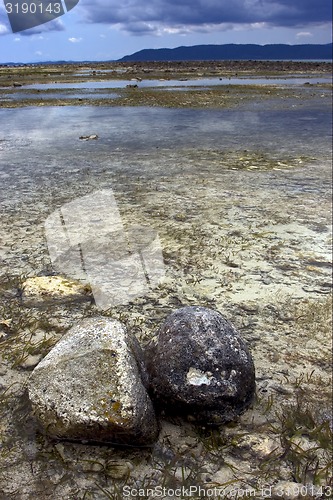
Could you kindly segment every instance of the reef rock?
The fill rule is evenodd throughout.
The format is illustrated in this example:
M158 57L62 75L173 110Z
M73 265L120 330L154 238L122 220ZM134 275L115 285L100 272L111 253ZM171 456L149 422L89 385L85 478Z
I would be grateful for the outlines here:
M77 281L72 281L59 276L42 276L29 278L23 283L21 291L23 304L29 306L36 306L45 304L45 302L73 302L91 300L92 296L90 287Z
M124 326L118 321L102 317L85 319L71 328L58 343L36 367L33 371L28 382L28 392L35 416L43 429L50 436L55 438L120 444L143 445L151 444L157 437L158 430L154 410L146 389L148 378L144 363L143 353L135 337L129 334Z
M84 135L79 137L80 140L96 140L98 139L98 135L96 134L93 134L89 135Z
M149 371L151 376L151 390L159 406L168 412L185 414L190 420L202 423L217 424L232 420L244 411L252 402L255 390L255 370L253 360L244 342L235 329L220 313L203 307L192 306L182 308L169 315L159 330L157 343L151 344L147 350Z

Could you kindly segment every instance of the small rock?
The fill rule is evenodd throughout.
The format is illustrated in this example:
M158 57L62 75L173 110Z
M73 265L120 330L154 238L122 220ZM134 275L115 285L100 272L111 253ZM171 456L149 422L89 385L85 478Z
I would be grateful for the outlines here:
M247 312L251 314L254 314L258 312L259 308L259 307L255 302L249 301L246 303L240 303L239 306L242 309Z
M153 407L145 387L148 381L142 351L135 337L129 334L120 322L106 318L99 317L86 319L72 327L33 371L28 382L28 393L35 415L41 426L49 436L62 439L137 445L149 445L156 439L158 431Z
M245 344L235 329L220 313L203 307L187 306L176 311L169 316L159 330L157 344L152 343L147 350L152 393L161 407L169 413L179 412L184 414L193 421L216 424L232 420L251 404L255 389L255 371L252 358Z
M27 369L31 369L35 367L41 360L42 359L42 355L40 354L36 354L38 355L29 355L21 362L19 366L22 368Z
M262 283L266 285L269 285L273 283L273 280L271 278L267 277L263 277L262 279Z
M24 305L37 306L43 304L47 301L67 302L70 301L80 301L91 300L91 291L88 286L78 282L68 280L60 276L44 276L29 278L22 284L22 301Z
M275 439L267 435L250 435L250 434L242 437L238 443L238 447L244 451L249 450L249 457L256 456L262 460L274 453L278 455L283 453L283 448L282 450L281 444L278 439Z
M98 139L98 135L96 134L92 134L90 135L80 136L79 139L84 140L96 140Z

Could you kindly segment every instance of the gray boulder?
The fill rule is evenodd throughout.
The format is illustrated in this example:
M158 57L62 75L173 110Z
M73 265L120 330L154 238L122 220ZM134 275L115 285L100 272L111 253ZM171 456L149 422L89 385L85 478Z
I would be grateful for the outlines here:
M233 326L218 312L202 307L183 307L169 315L159 330L157 343L150 344L147 350L149 372L151 376L151 391L158 405L168 413L179 413L187 416L190 420L202 423L217 424L232 420L251 404L255 391L255 370L252 358L245 344Z
M28 382L28 392L34 413L41 426L48 435L54 438L137 445L149 445L157 438L158 430L154 410L146 389L148 378L144 362L143 353L135 337L129 334L119 321L101 317L84 320L70 329L59 342L37 366L33 371Z

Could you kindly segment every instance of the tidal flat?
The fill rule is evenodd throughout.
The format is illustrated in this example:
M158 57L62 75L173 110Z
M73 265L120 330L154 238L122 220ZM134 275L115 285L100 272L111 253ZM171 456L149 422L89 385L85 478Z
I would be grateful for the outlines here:
M291 498L331 498L332 489L332 409L331 302L332 294L331 157L332 107L330 83L316 83L321 78L327 78L332 68L324 63L228 62L223 63L76 65L40 67L0 68L0 208L0 499L123 499L130 491L130 498L154 498L154 488L166 488L164 498L177 498L169 492L185 487L218 488L220 498L250 495L254 498ZM257 395L252 408L230 424L214 428L193 425L180 419L162 420L159 439L153 447L123 448L51 440L37 429L26 394L26 382L32 369L78 319L101 314L120 320L135 334L143 347L154 337L160 324L170 312L185 305L200 305L217 309L235 325L253 354L256 371ZM54 274L47 246L44 223L47 217L63 204L102 189L112 189L125 227L136 225L152 227L161 239L166 276L159 286L130 302L102 311L92 302L46 302L37 307L22 303L20 292L26 278ZM67 83L125 79L135 87L92 90L74 88L56 91L65 95L48 98L55 90L29 90L30 97L20 97L25 85L56 82ZM267 77L267 84L200 86L200 78L256 77ZM184 83L195 75L199 88L139 87L142 79L178 79ZM307 78L307 84L285 83L285 78ZM97 99L98 92L116 92L118 97ZM270 82L272 77L282 79L277 85ZM81 140L95 134L95 140Z
M0 107L47 106L76 106L89 105L94 98L93 106L143 106L199 108L228 108L237 106L249 100L257 99L261 101L276 95L281 99L291 97L304 100L307 95L312 96L320 91L324 93L332 89L331 64L327 62L259 61L227 61L197 62L97 63L38 65L30 65L10 67L0 65Z

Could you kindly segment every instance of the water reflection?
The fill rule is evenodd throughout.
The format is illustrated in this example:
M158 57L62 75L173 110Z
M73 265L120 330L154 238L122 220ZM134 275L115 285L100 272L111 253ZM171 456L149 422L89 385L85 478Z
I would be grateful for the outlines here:
M173 109L141 107L53 107L14 109L2 109L0 115L5 126L0 133L0 175L2 187L1 197L14 198L21 196L20 190L34 189L41 181L54 182L52 175L65 175L69 182L72 170L79 171L87 168L132 174L137 173L134 166L138 155L146 155L145 172L141 170L140 174L160 175L165 173L158 163L152 164L150 157L160 151L161 159L165 150L175 153L185 148L194 152L198 149L229 151L236 150L265 151L272 154L329 158L331 147L331 115L329 107L319 101L318 107L281 110L258 108L254 110L250 107L236 110L213 110ZM185 168L195 169L195 163L186 166L180 162L171 175L181 175ZM99 140L81 141L78 137L97 133Z
M114 88L124 88L128 85L136 84L140 87L194 87L228 85L303 85L311 83L315 84L320 83L331 83L332 79L328 77L308 78L289 77L287 78L270 78L267 77L263 78L203 78L184 80L146 80L138 81L113 79L101 81L90 81L75 83L51 83L39 84L23 85L22 88L29 89L37 89L41 90L52 89L91 89Z
M288 110L266 109L266 103L251 110L251 105L240 110L215 109L173 109L142 107L52 107L21 109L3 109L1 113L3 122L7 124L3 135L7 149L16 141L29 141L31 148L39 148L40 143L51 152L61 144L65 148L71 149L79 136L94 133L99 135L99 150L104 150L128 148L134 150L144 150L158 146L168 148L180 147L184 145L196 147L217 147L228 148L236 146L247 148L272 148L276 150L285 150L308 153L319 148L326 149L330 147L331 114L325 103L318 102L317 108L293 108L291 102Z
M11 100L17 100L36 99L40 100L51 99L116 99L120 97L120 95L112 92L108 93L97 93L92 92L86 93L43 93L38 93L14 92L16 93L4 94L0 97L0 100L10 101Z

